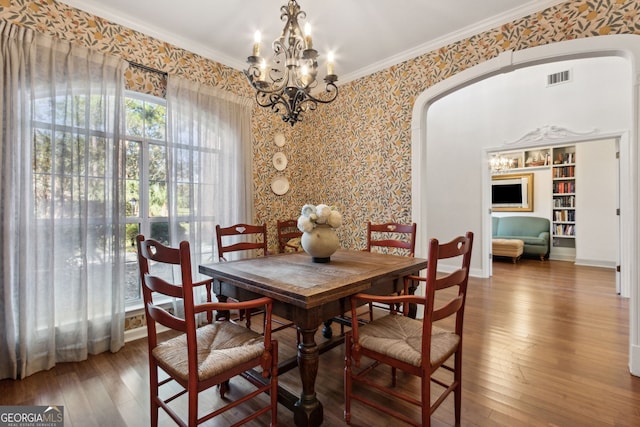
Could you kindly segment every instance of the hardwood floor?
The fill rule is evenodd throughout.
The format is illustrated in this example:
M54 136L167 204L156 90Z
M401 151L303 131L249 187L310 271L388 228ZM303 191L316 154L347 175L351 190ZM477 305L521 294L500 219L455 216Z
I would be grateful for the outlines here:
M492 279L471 278L465 316L462 415L462 426L640 426L640 378L631 376L628 369L629 321L628 300L616 296L613 270L588 267L577 267L570 263L524 259L516 264L496 261ZM80 363L60 364L50 371L39 373L20 381L0 380L0 405L64 405L66 426L143 426L149 423L147 351L145 340L128 343L118 354L100 354ZM324 406L325 426L344 425L342 387L343 347L338 347L322 355L316 391ZM354 426L395 426L401 424L355 402L353 408ZM453 426L452 396L433 415L433 426ZM280 359L294 355L295 334L289 329L275 334L280 342ZM280 376L281 384L297 391L297 369ZM399 375L400 386L418 393L416 379ZM281 405L278 415L281 426L293 426L291 414ZM201 404L213 405L219 399L215 393L205 394ZM208 426L230 425L233 412L229 417L209 422ZM268 415L251 425L268 426ZM245 387L242 380L231 383L234 389ZM174 425L163 414L161 426ZM395 405L387 397L379 397L389 405ZM237 408L233 411L248 411L252 409Z

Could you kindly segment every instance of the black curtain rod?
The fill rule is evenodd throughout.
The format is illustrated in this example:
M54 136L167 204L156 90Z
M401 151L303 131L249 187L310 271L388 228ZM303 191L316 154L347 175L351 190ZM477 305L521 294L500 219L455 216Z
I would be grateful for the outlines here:
M130 61L128 61L129 65L146 71L154 73L164 75L165 77L169 74L166 72L162 71L146 66L145 65Z

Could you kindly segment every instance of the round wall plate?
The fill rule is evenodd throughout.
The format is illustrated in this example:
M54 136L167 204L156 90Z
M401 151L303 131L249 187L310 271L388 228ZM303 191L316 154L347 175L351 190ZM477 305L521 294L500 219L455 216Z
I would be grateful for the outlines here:
M275 153L272 160L273 164L276 169L276 170L281 171L285 169L287 165L288 161L284 153L280 152L276 152L278 153Z
M288 180L287 178L283 176L279 176L274 179L271 184L271 188L273 192L277 195L282 195L286 194L289 190L290 185Z
M285 138L284 134L280 133L279 133L274 136L274 142L276 146L280 147L284 146L286 141Z

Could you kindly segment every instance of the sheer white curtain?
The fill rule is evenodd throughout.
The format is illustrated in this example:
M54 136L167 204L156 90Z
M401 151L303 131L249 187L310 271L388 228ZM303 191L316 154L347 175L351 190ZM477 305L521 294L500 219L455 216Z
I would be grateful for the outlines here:
M252 99L247 99L170 75L167 90L168 140L169 218L173 245L186 238L191 242L194 270L200 263L212 262L218 258L214 256L215 246L215 223L230 224L241 222L253 222L254 215L252 169L251 120Z
M57 41L23 28L2 22L0 26L0 85L3 128L0 137L0 215L2 223L2 242L0 250L0 378L21 378L52 367L58 362L84 360L88 355L108 350L117 351L124 343L124 225L120 223L124 208L120 190L124 186L120 179L121 159L119 148L124 62L62 41Z

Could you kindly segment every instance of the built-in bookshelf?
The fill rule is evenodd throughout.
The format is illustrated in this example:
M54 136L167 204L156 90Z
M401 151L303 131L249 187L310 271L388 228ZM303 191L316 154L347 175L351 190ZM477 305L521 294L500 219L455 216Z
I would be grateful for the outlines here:
M532 168L547 167L551 164L551 148L536 149L502 152L494 154L491 159L491 165L493 173L515 172L519 170Z
M576 181L575 177L576 157L575 146L567 146L565 147L554 147L552 157L552 195L553 199L552 210L552 239L554 247L560 247L575 248L576 228Z

